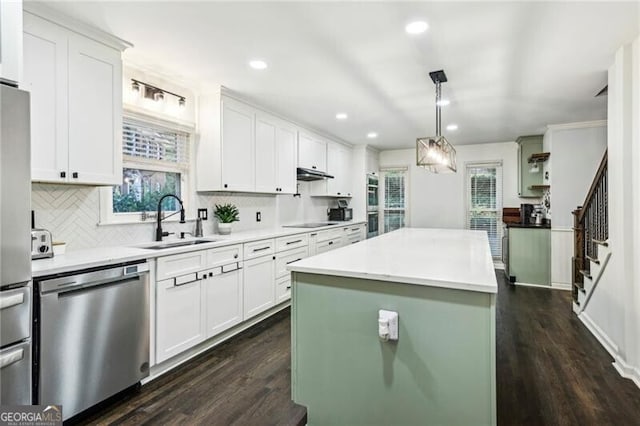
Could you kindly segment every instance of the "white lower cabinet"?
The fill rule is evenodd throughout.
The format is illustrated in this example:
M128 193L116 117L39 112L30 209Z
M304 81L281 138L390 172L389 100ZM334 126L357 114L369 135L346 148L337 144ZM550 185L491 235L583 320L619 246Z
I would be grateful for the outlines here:
M276 303L281 303L286 301L291 298L291 278L290 274L286 276L281 277L276 280Z
M174 278L157 282L156 319L156 356L158 364L190 348L204 340L203 323L203 307L201 301L201 281L196 278L194 273L191 279L183 283Z
M246 261L244 262L244 278L243 305L244 319L246 320L274 306L275 302L275 274L275 255L268 255Z
M205 300L206 310L206 337L210 338L226 330L243 321L243 313L242 309L243 299L242 270L238 268L237 263L233 265L215 268L207 278L202 280L203 290L203 296Z

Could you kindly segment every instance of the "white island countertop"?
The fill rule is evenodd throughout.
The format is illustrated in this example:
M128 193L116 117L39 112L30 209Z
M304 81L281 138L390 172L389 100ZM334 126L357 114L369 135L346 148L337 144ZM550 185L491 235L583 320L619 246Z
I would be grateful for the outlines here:
M403 228L365 241L298 261L288 266L288 271L386 281L490 293L497 293L497 283L487 233L482 231L435 229Z

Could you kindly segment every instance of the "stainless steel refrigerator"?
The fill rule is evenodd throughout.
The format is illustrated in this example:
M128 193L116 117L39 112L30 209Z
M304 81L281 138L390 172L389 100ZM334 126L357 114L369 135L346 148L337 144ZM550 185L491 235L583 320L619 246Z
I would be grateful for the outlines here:
M30 211L31 185L30 178L30 120L29 93L8 85L0 84L0 264L0 405L16 405L31 404L31 364L32 348L31 343L32 307Z

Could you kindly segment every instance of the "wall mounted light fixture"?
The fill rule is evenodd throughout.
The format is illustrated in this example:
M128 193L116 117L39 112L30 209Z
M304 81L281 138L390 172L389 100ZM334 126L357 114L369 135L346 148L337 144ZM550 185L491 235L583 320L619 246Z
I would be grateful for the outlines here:
M144 98L148 98L158 102L160 102L164 100L165 95L170 95L176 97L178 100L178 105L181 107L185 107L186 103L186 97L169 91L135 79L131 79L132 83L131 88L133 92L138 93L142 93Z

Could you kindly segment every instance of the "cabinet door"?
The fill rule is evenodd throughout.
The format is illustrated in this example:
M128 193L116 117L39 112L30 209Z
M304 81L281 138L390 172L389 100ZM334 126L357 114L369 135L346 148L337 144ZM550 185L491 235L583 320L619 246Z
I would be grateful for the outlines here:
M250 107L223 97L222 104L222 161L221 165L222 171L222 190L249 192L255 190L255 147L254 128L255 116L254 111Z
M22 14L22 0L15 0L13 1L4 1L0 2L0 80L10 81L17 84L21 79L20 72L22 57L22 27L23 23Z
M202 324L201 281L197 280L176 286L173 279L157 282L156 333L156 355L158 363L166 360L188 349L205 339Z
M327 149L327 172L335 177L327 180L327 195L350 196L351 190L349 189L350 183L350 171L351 151L346 147L337 143L329 143Z
M275 302L275 284L274 267L275 263L274 256L270 255L254 259L245 262L244 267L243 305L244 309L244 321L264 311L273 306Z
M28 13L24 13L24 59L22 88L30 92L31 158L31 176L33 181L54 182L66 182L68 177L68 58L67 52L68 38L67 33L60 27Z
M242 270L237 268L236 263L231 271L227 271L222 268L216 268L213 276L202 281L206 307L206 334L207 338L212 337L241 322L243 318L242 305Z
M258 192L278 192L277 174L276 169L277 161L276 157L277 149L277 125L275 119L263 114L257 114L255 128L255 190Z
M122 184L122 74L121 55L119 51L81 36L70 34L69 41L69 170L71 183L85 183L103 185Z
M327 159L326 142L320 139L300 131L298 142L298 167L320 170L321 171L326 171Z
M297 192L296 181L296 163L297 155L296 132L294 128L283 125L277 127L276 136L276 152L277 150L276 160L277 186L280 188L279 193L295 194Z

